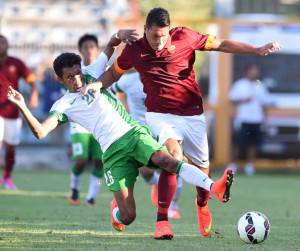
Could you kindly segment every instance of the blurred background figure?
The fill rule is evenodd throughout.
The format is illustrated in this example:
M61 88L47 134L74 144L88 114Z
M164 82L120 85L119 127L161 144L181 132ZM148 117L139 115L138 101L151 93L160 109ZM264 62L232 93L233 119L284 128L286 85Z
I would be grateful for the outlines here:
M43 93L42 91L43 99L43 113L48 114L50 109L55 101L62 95L62 91L60 86L58 85L58 81L52 68L52 67L48 66L44 71L41 83L43 87Z
M0 185L4 185L6 189L16 190L17 188L13 181L11 176L15 161L15 146L19 144L21 135L22 121L19 116L19 112L17 107L6 99L1 98L0 105L0 151L2 143L4 145L5 153L5 157L3 177L0 181ZM29 107L33 109L38 106L38 92L34 80L36 79L27 66L19 59L8 55L8 50L9 46L7 38L0 34L0 73L2 77L2 85L6 82L14 88L18 90L19 88L19 81L22 77L31 87L31 93L29 101ZM8 86L1 86L2 92L0 93L5 93L5 91Z
M236 113L233 124L233 147L232 151L233 161L230 165L236 172L239 169L236 162L237 154L243 152L246 156L246 163L244 170L247 175L254 175L255 171L254 163L256 159L259 146L260 146L262 137L262 130L265 119L265 108L272 106L272 105L267 88L258 80L260 76L260 70L256 64L248 64L244 70L244 76L236 81L230 90L229 97L236 109Z

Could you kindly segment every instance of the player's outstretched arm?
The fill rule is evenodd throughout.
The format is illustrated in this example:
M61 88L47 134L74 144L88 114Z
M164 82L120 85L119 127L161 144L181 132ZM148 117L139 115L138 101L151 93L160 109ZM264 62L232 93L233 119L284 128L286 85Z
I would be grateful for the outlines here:
M8 100L9 100L18 106L22 113L31 130L35 136L36 138L41 139L47 136L49 132L50 132L56 128L58 124L58 122L56 118L52 116L48 117L43 123L40 123L32 114L26 105L24 98L21 93L15 90L10 86L8 90L7 96Z
M273 53L278 51L281 47L279 43L277 42L272 42L260 47L256 47L249 44L233 40L225 39L215 39L212 43L212 50L215 51L219 51L227 53L246 54L252 54L262 56L266 56Z
M134 42L138 39L139 35L136 31L135 29L121 29L111 37L111 38L104 50L104 53L108 56L106 57L110 58L114 52L115 48L121 44L121 42L123 42L127 44L130 44Z

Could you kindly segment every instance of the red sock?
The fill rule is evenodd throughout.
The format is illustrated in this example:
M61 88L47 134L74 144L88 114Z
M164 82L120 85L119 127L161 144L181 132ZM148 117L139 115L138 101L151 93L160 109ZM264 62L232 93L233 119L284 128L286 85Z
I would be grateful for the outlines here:
M197 193L197 202L198 206L202 207L206 206L210 195L210 192L202 188L198 187L196 187Z
M11 172L12 172L15 161L15 150L12 148L7 151L6 150L5 157L5 164L3 178L5 179L10 177L11 176Z
M167 221L168 219L168 209L169 207L176 190L177 182L177 177L176 173L170 173L163 170L160 175L159 181L158 184L158 206L157 217L157 221Z

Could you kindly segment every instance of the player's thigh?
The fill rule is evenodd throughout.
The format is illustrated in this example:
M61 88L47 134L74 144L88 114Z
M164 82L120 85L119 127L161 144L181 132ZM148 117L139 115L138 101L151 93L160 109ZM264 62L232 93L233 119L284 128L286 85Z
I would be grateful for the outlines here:
M5 117L4 122L4 131L3 140L6 144L14 146L19 144L21 139L22 120L21 118L13 119L6 119Z
M117 161L112 160L108 159L108 160L104 162L104 176L108 189L113 192L116 192L133 187L137 179L139 173L138 170L139 165L138 164L134 159L132 160L127 156L117 156Z
M89 149L90 135L85 133L76 133L71 135L72 154L72 160L88 160L89 154Z
M182 160L183 158L183 153L182 148L180 142L180 141L173 139L167 139L164 144L166 147L168 151L172 156L178 160Z
M207 135L206 124L204 115L197 116L193 116L185 117L185 122L184 126L183 126L185 130L184 139L182 144L184 155L189 159L197 166L205 169L209 167L209 151Z
M146 166L150 168L158 168L155 166L151 165L151 158L154 153L162 150L167 151L165 147L159 143L152 137L151 133L147 127L142 126L138 128L137 128L135 133L132 138L132 141L136 146L133 152L129 153L131 158L135 159L139 164L140 162L140 166Z
M169 139L170 139L181 142L183 140L183 136L180 128L180 124L181 120L180 116L174 116L176 115L158 113L148 112L145 116L147 125L148 125L153 135L158 141L159 143L164 144Z
M92 160L102 160L102 157L103 153L101 149L100 145L96 139L91 135L90 134L89 151L90 155Z

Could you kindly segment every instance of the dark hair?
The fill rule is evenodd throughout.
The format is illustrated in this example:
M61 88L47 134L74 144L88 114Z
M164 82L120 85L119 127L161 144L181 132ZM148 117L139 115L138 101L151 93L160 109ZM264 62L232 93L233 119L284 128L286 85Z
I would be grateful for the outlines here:
M63 68L69 67L73 67L75 65L81 65L81 57L78 55L74 53L72 53L66 52L68 53L63 53L57 57L56 58L53 63L53 67L55 72L58 77L62 78L63 72Z
M91 41L95 43L98 48L99 44L98 46L98 40L96 36L92 34L85 34L79 38L78 43L78 49L80 50L84 42L89 41Z
M148 14L146 20L146 26L147 28L151 28L152 26L165 27L170 26L170 17L168 12L166 9L162 8L158 7L160 8L153 8Z

